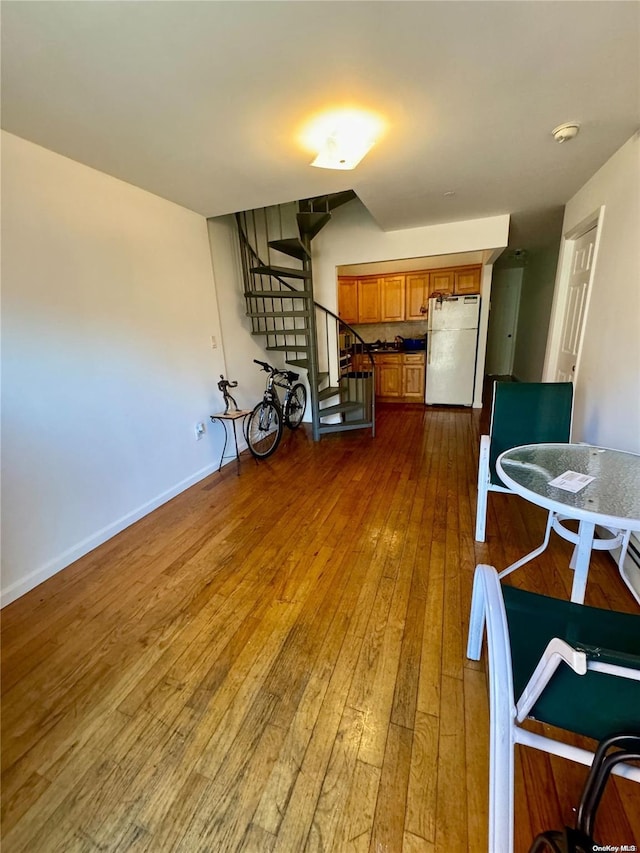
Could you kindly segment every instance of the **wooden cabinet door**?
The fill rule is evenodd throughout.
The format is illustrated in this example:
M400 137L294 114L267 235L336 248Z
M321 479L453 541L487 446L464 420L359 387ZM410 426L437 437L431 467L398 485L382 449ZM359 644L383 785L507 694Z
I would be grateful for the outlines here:
M358 322L358 281L354 279L339 277L338 282L338 316L346 323L353 324Z
M385 322L402 321L405 319L405 276L400 275L396 276L387 276L381 279L380 286L381 312L381 321Z
M377 278L367 278L358 280L358 322L363 323L375 323L380 322L381 317L380 306L380 280Z
M455 271L455 280L454 285L456 294L476 294L480 293L480 279L481 267L462 269Z
M402 397L402 369L401 356L387 356L376 361L378 384L378 394L383 397Z
M402 396L406 399L411 400L424 401L425 382L425 361L423 355L405 355L403 360L402 377Z
M407 320L422 320L426 319L428 309L429 287L429 272L423 272L410 274L406 276L406 294L405 315Z
M453 294L455 278L454 270L435 270L430 272L429 295L436 293L440 293Z

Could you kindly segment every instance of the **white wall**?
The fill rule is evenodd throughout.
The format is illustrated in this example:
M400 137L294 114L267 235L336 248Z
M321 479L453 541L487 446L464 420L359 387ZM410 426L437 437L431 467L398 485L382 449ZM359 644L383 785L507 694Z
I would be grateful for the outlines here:
M508 241L509 216L505 215L388 232L383 231L360 202L355 200L333 212L331 221L312 242L315 298L332 311L337 312L337 267L345 265L405 258L414 258L504 248ZM481 407L481 402L492 266L487 264L483 269L482 298L474 407Z
M566 206L562 235L572 234L579 225L597 216L602 205L604 210L584 337L577 370L573 439L640 453L640 254L638 237L640 233L640 135L636 134L579 190ZM554 354L561 332L564 283L562 275L566 253L572 244L563 238L544 375L546 379L554 379Z
M527 263L523 270L522 285L514 359L513 375L520 381L540 382L543 371L551 311L552 307L559 247L557 243L555 245L530 251L527 256Z
M221 347L212 350L210 337L220 331L205 219L181 207L11 135L2 134L3 409L2 414L3 604L17 597L216 468L222 443L208 422L208 413L220 408L216 379L224 369ZM204 439L196 442L193 428L198 420L208 424Z

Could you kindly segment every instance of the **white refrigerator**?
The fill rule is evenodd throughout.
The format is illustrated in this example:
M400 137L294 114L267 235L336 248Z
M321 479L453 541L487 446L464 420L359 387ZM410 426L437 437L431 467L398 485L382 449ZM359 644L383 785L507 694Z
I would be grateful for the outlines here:
M472 405L473 400L480 305L480 295L439 297L429 299L425 400L426 404Z

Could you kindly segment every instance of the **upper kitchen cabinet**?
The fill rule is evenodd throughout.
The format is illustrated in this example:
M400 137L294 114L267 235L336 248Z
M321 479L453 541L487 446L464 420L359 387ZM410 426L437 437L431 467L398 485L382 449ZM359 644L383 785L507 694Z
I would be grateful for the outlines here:
M338 312L341 320L348 324L358 323L358 281L354 278L339 277L338 282Z
M428 309L428 301L430 294L430 276L428 272L420 272L407 274L406 279L406 320L425 320Z
M386 276L380 280L380 301L381 307L380 318L381 322L405 321L405 275L399 275L397 276Z
M454 292L457 294L476 294L480 293L481 272L481 267L471 267L455 270Z
M368 278L358 279L358 323L376 323L380 322L381 316L380 284L379 278Z
M445 269L431 271L430 276L430 283L429 287L430 295L434 293L443 294L454 294L455 272L453 269Z
M480 293L481 266L468 266L454 268L416 271L403 274L389 274L382 276L369 276L358 279L341 275L338 280L338 312L341 319L348 324L356 324L426 320L429 299L434 293L447 295Z

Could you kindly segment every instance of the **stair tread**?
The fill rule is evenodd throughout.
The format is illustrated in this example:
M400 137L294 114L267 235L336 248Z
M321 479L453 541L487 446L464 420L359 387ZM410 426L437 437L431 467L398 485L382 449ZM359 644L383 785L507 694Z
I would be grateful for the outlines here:
M274 291L267 290L263 291L245 291L245 297L260 298L278 298L285 299L289 298L294 299L307 299L311 298L311 294L305 291Z
M346 423L330 424L320 424L318 431L320 435L365 428L373 428L373 422L369 420L361 420L359 421L351 421Z
M260 312L247 312L245 316L252 318L274 318L297 317L309 317L309 312L305 310L284 310L282 311Z
M299 360L288 360L288 364L300 367L304 369L308 369L309 365L309 361L305 359L301 359Z
M257 274L278 276L284 278L311 279L311 272L307 270L296 268L283 267L272 265L261 265L256 267L251 268L250 272Z
M293 344L288 345L267 345L265 348L270 351L289 352L305 352L309 349L306 344L297 345Z
M364 403L351 401L346 401L335 405L320 409L319 414L321 418L332 415L355 411L355 410L364 408Z
M320 196L311 197L300 201L301 212L312 212L311 208L323 203L329 212L357 197L354 190L347 190ZM315 212L327 212L325 211L312 211Z
M309 259L310 255L303 243L296 237L269 241L269 247L277 251L303 261Z
M301 235L306 235L312 240L322 228L331 220L331 213L307 212L301 212L296 215L298 225Z
M342 389L338 386L329 386L323 389L318 392L318 399L322 400L339 395Z

